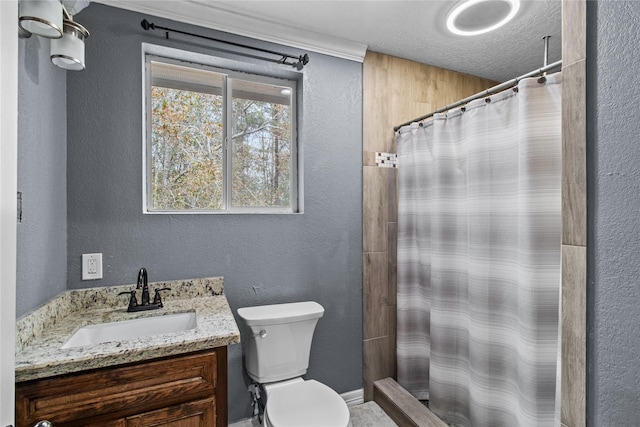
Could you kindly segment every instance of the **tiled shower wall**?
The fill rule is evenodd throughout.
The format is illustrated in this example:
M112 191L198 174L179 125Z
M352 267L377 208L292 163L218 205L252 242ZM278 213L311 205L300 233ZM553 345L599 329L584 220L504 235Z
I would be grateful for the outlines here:
M584 427L586 423L586 254L587 235L586 168L586 0L563 0L562 41L563 71L562 104L562 212L563 219L562 252L562 344L561 421L564 427Z
M363 182L364 330L363 343L365 400L372 400L372 382L385 377L395 377L396 279L397 195L396 167L378 167L381 154L397 152L392 127L492 86L492 82L368 51L363 66L364 127L363 136ZM584 427L586 421L586 176L586 0L563 0L562 41L563 60L562 151L563 160L562 193L563 230L562 241L562 380L561 390L562 424L568 427Z
M366 401L373 399L373 381L387 377L395 377L396 283L397 195L397 179L396 148L394 126L422 115L493 86L496 82L413 62L374 52L367 52L363 66L363 101L364 105L363 126L363 296L363 321L364 395Z

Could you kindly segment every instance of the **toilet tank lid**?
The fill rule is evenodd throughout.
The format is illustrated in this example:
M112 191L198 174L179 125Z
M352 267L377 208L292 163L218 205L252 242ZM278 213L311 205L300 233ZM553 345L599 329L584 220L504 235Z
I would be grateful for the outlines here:
M277 324L295 321L302 321L322 317L325 309L318 303L311 301L293 303L266 305L260 306L239 308L237 311L239 316L250 326L255 325L262 325Z

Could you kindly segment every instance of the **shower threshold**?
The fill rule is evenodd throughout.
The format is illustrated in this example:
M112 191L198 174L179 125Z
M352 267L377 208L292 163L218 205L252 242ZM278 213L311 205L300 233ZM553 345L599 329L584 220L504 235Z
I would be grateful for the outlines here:
M374 381L374 388L373 399L399 426L440 427L447 427L449 426L434 414L420 401L413 396L394 380L390 378Z

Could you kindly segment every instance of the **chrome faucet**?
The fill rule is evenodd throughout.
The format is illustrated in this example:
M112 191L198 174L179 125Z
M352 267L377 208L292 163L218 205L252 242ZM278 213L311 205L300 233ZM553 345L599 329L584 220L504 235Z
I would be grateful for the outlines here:
M136 297L136 290L120 292L119 295L130 295L129 303L127 311L132 312L143 311L162 308L163 304L160 293L161 291L170 290L168 287L157 289L155 291L153 302L150 302L147 271L144 267L139 270L136 289L142 289L142 294L141 303L139 304Z

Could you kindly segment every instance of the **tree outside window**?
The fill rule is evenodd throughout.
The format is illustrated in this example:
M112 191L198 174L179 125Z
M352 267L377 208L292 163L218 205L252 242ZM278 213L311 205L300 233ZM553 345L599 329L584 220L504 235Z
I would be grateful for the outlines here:
M148 100L151 106L148 151L148 210L152 212L243 212L248 210L283 209L290 212L295 211L295 157L293 92L295 87L292 81L265 81L257 75L255 80L247 79L244 73L241 78L199 67L194 68L180 64L149 61L151 68L151 81Z

